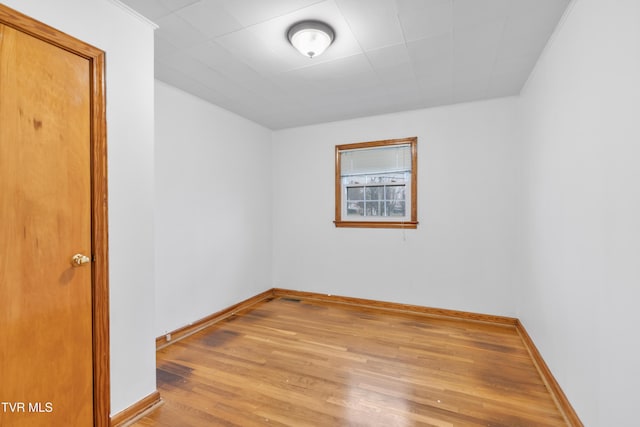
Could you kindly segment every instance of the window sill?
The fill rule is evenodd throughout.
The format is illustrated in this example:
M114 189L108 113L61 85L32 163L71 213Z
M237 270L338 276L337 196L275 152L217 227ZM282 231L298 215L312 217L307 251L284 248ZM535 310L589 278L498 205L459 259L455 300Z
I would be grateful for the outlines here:
M418 221L401 221L403 222L395 221L334 221L336 228L379 228L402 229L417 229Z

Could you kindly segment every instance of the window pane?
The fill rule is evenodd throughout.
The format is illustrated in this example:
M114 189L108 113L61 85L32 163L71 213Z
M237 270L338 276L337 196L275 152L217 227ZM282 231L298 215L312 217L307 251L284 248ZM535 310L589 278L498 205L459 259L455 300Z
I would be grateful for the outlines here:
M352 215L363 216L364 214L364 202L349 202L347 205L347 215Z
M364 188L362 187L348 187L347 190L347 200L364 200Z
M394 201L390 202L386 202L387 216L405 216L405 202L403 201Z
M399 200L405 200L405 188L407 188L403 185L394 185L392 186L387 186L386 189L386 200L392 200L390 201Z
M381 212L382 204L381 202L366 202L365 206L366 208L366 216L382 216L383 212Z
M367 187L366 190L366 200L383 200L384 198L384 187L382 186L376 186L372 187Z

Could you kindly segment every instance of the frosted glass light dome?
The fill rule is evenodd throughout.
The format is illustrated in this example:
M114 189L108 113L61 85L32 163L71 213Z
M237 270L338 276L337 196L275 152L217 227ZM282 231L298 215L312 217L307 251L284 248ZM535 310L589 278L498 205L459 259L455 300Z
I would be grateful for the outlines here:
M309 58L313 58L323 53L334 40L334 31L325 23L317 21L302 21L292 26L287 33L288 38L291 44L301 53Z

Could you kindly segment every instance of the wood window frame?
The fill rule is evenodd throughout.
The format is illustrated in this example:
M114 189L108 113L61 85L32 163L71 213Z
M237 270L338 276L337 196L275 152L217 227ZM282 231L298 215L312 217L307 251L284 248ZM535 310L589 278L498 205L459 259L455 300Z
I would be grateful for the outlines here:
M417 154L417 137L409 137L405 138L383 140L337 145L335 147L335 218L334 223L337 228L381 228L404 229L416 229L418 224L417 215L417 175L418 171ZM341 170L341 152L348 150L366 149L399 145L406 145L410 144L411 156L411 163L410 194L411 202L409 220L384 220L376 221L368 220L364 221L350 220L343 220L342 215L342 193Z

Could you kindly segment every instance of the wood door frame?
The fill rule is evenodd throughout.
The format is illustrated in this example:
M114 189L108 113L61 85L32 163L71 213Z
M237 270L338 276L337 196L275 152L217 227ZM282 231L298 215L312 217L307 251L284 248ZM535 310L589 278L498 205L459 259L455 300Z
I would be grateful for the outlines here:
M93 360L93 418L95 427L109 427L110 421L109 313L108 256L107 165L105 66L105 52L8 7L0 4L0 23L70 52L88 60L90 68L90 110L91 132L90 136L91 198L92 282L92 324Z

